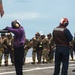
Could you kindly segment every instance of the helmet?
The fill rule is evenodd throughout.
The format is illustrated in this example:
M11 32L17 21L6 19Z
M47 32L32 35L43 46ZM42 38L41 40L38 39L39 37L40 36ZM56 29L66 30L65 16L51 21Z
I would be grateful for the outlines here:
M10 38L12 38L12 34L11 33L7 33L7 37Z
M12 34L11 33L7 33L7 36L12 36Z
M6 36L6 34L5 33L1 33L1 36Z
M11 33L7 33L7 35L11 35Z
M38 32L36 32L35 36L40 36L40 33Z
M60 22L60 24L64 26L64 27L68 26L69 22L67 18L62 18Z
M45 35L43 33L40 35L43 40L45 37Z
M11 26L14 28L19 28L20 26L20 22L17 20L15 20L11 22Z
M47 36L51 36L51 33L48 33Z
M41 36L45 36L42 32Z

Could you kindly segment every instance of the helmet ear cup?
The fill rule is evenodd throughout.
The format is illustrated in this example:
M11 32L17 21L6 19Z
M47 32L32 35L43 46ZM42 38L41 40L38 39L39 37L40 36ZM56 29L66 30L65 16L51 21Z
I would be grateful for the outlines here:
M15 28L15 22L12 22L11 24L12 28Z
M16 22L12 22L11 24L13 28L19 28L20 26L20 24Z
M67 18L62 18L60 22L60 24L66 27L67 25L68 27L69 22Z
M68 22L64 22L64 25L67 26L68 24Z

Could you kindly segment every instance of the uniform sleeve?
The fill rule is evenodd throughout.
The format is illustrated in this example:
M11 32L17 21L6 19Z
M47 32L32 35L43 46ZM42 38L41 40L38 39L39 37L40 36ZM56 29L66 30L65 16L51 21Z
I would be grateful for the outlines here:
M64 31L66 36L70 43L71 40L72 42L73 37L71 33L71 32L67 29Z
M15 34L19 33L18 30L19 29L15 29L11 27L7 27L4 29L2 30L9 30L7 31L11 32Z

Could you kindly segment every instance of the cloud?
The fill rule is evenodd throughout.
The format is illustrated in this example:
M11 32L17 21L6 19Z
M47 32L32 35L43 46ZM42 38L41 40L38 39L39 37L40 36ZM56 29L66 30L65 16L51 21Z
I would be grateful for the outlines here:
M22 13L24 12L20 13L16 13L8 14L4 17L9 18L16 18L29 20L37 19L39 16L39 14L37 13L32 12L26 13Z

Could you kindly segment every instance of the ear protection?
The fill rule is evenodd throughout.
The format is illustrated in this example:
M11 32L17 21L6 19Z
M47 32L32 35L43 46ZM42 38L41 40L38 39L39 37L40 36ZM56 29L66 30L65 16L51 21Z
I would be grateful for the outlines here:
M66 27L69 23L68 19L66 18L62 18L60 22L60 24Z

